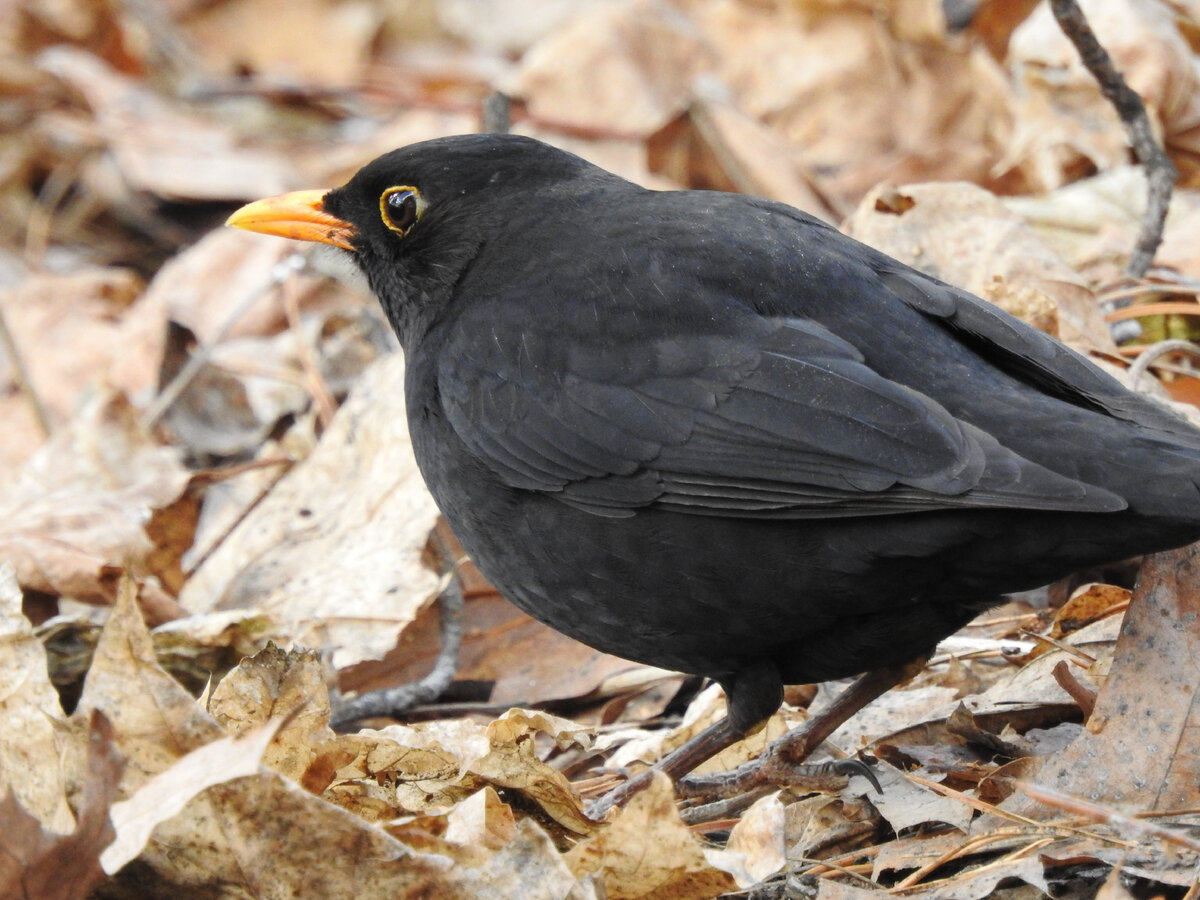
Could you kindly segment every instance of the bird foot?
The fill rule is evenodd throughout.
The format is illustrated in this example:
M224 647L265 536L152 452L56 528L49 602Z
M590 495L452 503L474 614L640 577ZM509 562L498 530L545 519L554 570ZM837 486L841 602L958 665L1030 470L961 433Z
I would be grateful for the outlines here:
M729 771L699 775L691 774L681 778L675 783L676 795L682 800L704 800L701 805L689 807L683 811L685 821L690 824L735 814L767 792L784 787L795 788L805 792L832 791L842 787L842 780L858 775L866 778L879 794L883 789L868 763L855 758L818 763L793 763L769 751L761 757ZM586 806L586 814L594 820L601 821L613 807L621 806L650 783L656 770L652 768L640 773Z
M779 754L768 753L761 757L729 771L702 775L692 774L681 779L676 786L677 795L685 799L702 797L706 800L723 799L755 792L763 788L775 788L788 787L814 791L835 789L841 779L859 775L867 779L878 793L882 793L882 789L870 766L861 760L852 758L819 763L792 763Z
M656 768L652 767L639 773L595 800L588 802L585 807L585 814L594 821L602 821L611 809L625 804L632 796L648 787L653 778Z
M683 807L680 812L684 822L690 825L737 817L760 798L784 787L806 792L833 792L843 787L845 779L857 775L863 776L881 793L881 787L869 765L859 759L846 759L822 763L785 766L774 765L775 761L764 757L742 767L753 772L729 772L687 777L676 787L681 796L685 793L697 799L703 797L704 802Z
M880 784L867 766L856 759L809 765L803 761L854 713L892 687L916 674L927 660L921 658L910 663L878 669L861 676L820 713L771 743L761 756L728 772L702 776L689 773L699 764L745 735L721 719L650 769L639 774L589 805L587 814L597 820L615 806L622 805L651 782L654 770L663 771L674 779L677 795L684 799L728 798L780 786L802 787L806 778L812 790L827 789L830 776L863 774L881 794Z

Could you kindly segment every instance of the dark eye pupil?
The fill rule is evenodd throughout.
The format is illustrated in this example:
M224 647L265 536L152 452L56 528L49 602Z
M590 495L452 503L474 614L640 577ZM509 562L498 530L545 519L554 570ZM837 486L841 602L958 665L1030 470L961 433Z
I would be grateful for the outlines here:
M401 230L406 230L415 223L417 216L417 202L414 193L410 191L396 191L388 196L386 203L390 219L393 226Z

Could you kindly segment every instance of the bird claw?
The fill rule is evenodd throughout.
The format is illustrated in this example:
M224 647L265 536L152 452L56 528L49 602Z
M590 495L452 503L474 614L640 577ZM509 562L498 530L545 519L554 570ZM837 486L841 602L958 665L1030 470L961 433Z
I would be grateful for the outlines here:
M855 758L848 758L816 765L820 769L829 774L840 775L847 777L861 776L869 782L877 793L882 794L883 789L871 766L861 759Z

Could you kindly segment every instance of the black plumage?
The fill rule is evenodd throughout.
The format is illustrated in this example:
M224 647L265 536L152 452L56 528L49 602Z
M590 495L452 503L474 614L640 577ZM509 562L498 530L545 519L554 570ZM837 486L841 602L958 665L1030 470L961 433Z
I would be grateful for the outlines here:
M619 656L719 679L730 692L732 731L743 731L777 707L782 683L827 680L916 658L1007 592L1034 587L1081 568L1200 539L1200 432L1160 405L1129 390L1053 339L963 291L920 273L783 204L718 192L644 190L576 157L525 137L478 135L440 139L398 150L369 163L345 186L299 204L284 197L236 213L232 224L344 246L365 273L405 348L408 416L419 465L444 515L481 570L518 606L567 634ZM315 231L287 230L301 220Z

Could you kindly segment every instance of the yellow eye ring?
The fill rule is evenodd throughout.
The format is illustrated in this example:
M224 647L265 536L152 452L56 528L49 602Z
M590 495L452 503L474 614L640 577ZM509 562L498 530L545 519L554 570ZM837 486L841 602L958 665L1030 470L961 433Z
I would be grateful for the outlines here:
M407 235L423 214L426 204L417 188L410 186L395 186L384 191L380 199L380 213L385 226L402 237Z

